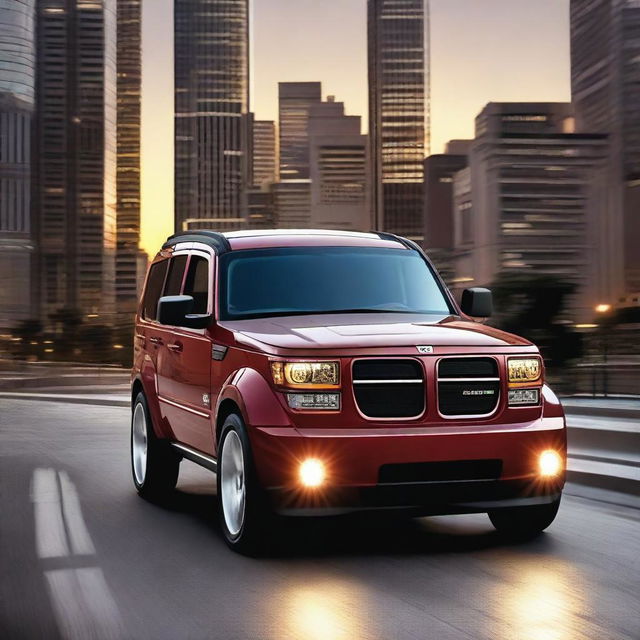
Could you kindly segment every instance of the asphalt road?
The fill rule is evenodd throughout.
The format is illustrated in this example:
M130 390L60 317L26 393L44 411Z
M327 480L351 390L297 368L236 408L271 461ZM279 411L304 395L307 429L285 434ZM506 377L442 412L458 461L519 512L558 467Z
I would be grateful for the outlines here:
M539 540L510 545L495 534L485 515L455 516L403 521L348 519L297 521L280 533L281 538L270 557L251 560L228 551L218 530L213 476L184 461L175 498L163 506L147 503L136 495L131 481L128 454L129 409L2 399L0 411L0 638L149 638L294 639L317 640L490 638L500 640L640 639L640 511L565 495L557 521Z

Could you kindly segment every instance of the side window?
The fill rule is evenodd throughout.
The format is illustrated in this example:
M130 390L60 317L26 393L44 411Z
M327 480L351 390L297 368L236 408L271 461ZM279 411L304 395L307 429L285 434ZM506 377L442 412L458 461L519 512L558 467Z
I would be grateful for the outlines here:
M209 285L209 263L207 259L201 256L196 255L192 255L190 261L184 288L183 295L191 295L194 300L193 314L206 314L208 307Z
M163 287L169 261L163 260L152 265L150 268L143 300L143 317L148 320L155 320L157 313L157 304L162 292Z
M181 290L182 281L187 260L188 255L181 255L171 259L165 288L163 295L179 295Z

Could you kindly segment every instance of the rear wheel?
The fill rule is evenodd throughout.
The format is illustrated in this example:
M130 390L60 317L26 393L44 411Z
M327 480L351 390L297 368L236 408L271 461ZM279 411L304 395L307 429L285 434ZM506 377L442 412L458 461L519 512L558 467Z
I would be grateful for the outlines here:
M559 509L560 497L552 503L527 507L520 507L495 510L488 513L490 519L495 528L501 533L514 538L525 539L536 537L553 522Z
M242 418L236 414L232 414L227 417L221 430L218 459L217 482L220 522L225 540L229 547L238 552L251 555L259 552L263 547L267 530L272 521L263 491L258 482L253 462L249 440Z
M145 396L141 391L135 398L132 411L131 440L131 459L134 484L139 494L145 497L156 498L166 494L175 488L178 478L180 458L170 447L169 443L160 439L155 435Z

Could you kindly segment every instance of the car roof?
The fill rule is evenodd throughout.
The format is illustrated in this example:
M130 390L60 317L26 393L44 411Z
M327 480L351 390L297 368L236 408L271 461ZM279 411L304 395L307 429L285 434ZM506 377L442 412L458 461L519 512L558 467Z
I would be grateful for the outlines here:
M406 249L413 248L408 241L395 235L381 232L358 232L335 230L311 229L270 229L266 230L248 230L225 232L218 232L211 230L199 230L187 231L170 236L162 247L165 248L185 242L202 242L212 247L219 253L236 250L279 247L314 246L352 246Z

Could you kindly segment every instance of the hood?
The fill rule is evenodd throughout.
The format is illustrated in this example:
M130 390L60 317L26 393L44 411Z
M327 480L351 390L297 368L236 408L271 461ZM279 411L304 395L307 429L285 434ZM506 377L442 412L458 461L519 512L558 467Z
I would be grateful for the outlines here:
M531 346L530 341L479 323L463 320L456 316L387 313L371 314L351 314L329 314L290 316L220 322L220 326L235 333L237 342L249 344L259 343L285 349L360 349L370 347L399 347L425 345L434 346L471 346L478 347Z

